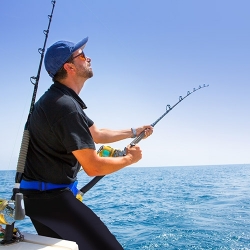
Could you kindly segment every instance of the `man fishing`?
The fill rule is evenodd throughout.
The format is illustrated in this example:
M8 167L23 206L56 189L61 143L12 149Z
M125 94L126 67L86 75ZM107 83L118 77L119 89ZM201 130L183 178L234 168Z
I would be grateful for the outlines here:
M150 124L136 128L120 130L98 129L95 123L85 114L86 105L78 96L86 81L93 76L90 57L86 57L83 50L89 38L85 38L76 44L66 41L58 41L47 49L44 60L46 70L53 80L53 84L36 103L27 125L30 135L30 140L24 173L20 186L20 190L24 195L26 215L29 216L39 235L74 241L78 244L80 250L94 249L124 249L109 230L93 211L76 198L78 193L77 184L77 174L82 167L88 176L101 176L110 174L139 161L142 157L142 152L138 145L126 146L126 155L118 157L101 157L96 153L95 143L110 143L137 136L144 131L146 138L152 134L153 128Z

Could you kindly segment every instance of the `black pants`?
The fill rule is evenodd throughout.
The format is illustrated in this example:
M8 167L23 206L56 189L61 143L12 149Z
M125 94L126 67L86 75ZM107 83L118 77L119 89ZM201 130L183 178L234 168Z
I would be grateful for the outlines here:
M45 192L21 190L24 194L24 199L26 215L29 216L39 235L62 239L74 241L78 244L79 250L122 250L122 247L111 232L108 229L105 225L93 211L81 202L75 198L70 190L65 189L63 190L43 191Z

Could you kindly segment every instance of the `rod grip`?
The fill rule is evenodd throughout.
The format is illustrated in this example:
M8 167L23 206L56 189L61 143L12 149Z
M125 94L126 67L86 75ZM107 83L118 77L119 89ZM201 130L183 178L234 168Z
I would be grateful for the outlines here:
M28 151L29 141L30 137L29 132L28 130L24 130L23 135L20 151L18 161L17 168L17 172L21 173L25 172L24 171L26 160L27 153Z

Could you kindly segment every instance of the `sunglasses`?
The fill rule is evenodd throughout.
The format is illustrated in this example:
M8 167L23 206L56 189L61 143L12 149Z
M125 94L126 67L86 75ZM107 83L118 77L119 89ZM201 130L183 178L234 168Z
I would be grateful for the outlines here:
M81 53L73 57L72 56L72 60L78 57L82 60L84 60L85 62L86 58L86 57L83 51Z

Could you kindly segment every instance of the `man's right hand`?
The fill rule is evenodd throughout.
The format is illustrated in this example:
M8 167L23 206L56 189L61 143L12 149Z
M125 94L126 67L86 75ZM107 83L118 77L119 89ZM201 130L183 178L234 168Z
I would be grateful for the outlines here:
M139 161L142 157L142 151L138 145L132 146L130 145L126 147L126 155L130 157L132 163L130 164L133 164Z

